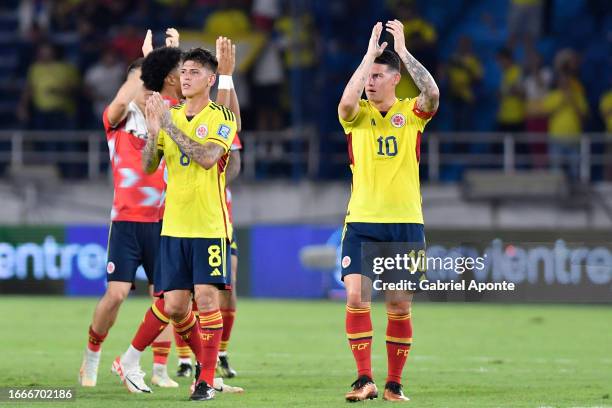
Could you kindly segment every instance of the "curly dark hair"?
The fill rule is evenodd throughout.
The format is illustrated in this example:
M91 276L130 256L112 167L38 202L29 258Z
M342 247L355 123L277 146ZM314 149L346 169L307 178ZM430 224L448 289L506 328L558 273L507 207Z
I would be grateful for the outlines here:
M386 65L396 71L400 72L401 68L400 57L393 51L385 49L380 56L375 59L374 63L379 64Z
M165 47L165 46L153 50L147 55L142 64L141 73L141 78L145 87L149 90L156 92L160 92L163 87L164 81L168 74L179 65L182 54L181 50L175 47Z
M183 54L182 62L191 61L200 63L204 67L208 67L211 71L216 72L218 66L218 62L215 56L208 50L198 47L197 48L193 48Z

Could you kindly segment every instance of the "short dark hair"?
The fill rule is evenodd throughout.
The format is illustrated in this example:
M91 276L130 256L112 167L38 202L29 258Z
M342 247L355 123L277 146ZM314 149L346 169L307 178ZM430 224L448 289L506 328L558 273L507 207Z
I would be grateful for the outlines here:
M156 92L160 92L163 87L164 81L168 74L179 65L182 54L181 50L175 47L168 47L164 46L153 50L147 55L142 64L142 69L141 78L146 89Z
M142 65L144 58L140 57L132 62L133 63L130 63L127 69L127 73L128 75L134 70L142 67Z
M385 49L380 56L377 57L374 61L374 63L379 64L386 65L396 71L400 72L401 68L400 58L396 53L390 50Z
M209 50L199 47L193 48L183 54L182 62L191 61L200 63L203 66L208 68L212 71L216 73L218 65L218 62L215 56Z

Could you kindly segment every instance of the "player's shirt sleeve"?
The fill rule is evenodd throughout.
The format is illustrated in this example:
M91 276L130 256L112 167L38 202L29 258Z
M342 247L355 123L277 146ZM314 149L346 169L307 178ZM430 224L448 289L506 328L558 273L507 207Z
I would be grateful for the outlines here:
M344 120L339 115L339 121L342 126L346 135L352 132L353 128L357 127L361 123L363 119L366 115L367 106L367 101L362 99L359 102L359 109L355 117L349 121Z
M108 133L110 131L116 129L120 127L124 124L127 119L127 117L125 118L119 123L115 125L112 125L109 120L108 115L108 111L109 107L108 106L104 109L103 113L102 118L104 130Z
M236 133L237 127L235 120L235 116L230 111L223 107L221 110L214 111L214 113L206 125L203 120L201 127L203 125L208 127L207 136L199 142L204 143L211 142L223 147L225 152L229 151L233 138Z
M235 151L242 150L242 146L243 147L240 139L238 133L236 133L232 142L230 149L231 151Z
M408 108L409 112L408 113L412 118L416 124L418 128L423 129L427 123L431 120L431 118L435 115L436 111L430 112L425 112L419 109L417 105L417 97L408 100Z

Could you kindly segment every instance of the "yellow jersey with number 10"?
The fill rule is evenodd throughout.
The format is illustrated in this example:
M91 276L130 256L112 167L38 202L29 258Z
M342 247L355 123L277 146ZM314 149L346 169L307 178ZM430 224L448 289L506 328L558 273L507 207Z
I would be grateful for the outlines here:
M186 117L184 103L171 108L172 119L177 128L192 140L201 144L211 142L220 146L226 151L216 165L207 170L189 158L170 137L164 130L160 131L158 142L158 149L163 151L163 155L166 162L167 176L166 202L161 235L184 238L224 238L231 239L232 231L225 199L225 170L229 156L228 152L236 131L235 115L223 106L210 102L203 110L191 118Z
M353 173L351 195L345 222L388 223L423 223L419 175L420 147L422 131L435 112L429 113L420 111L416 106L416 98L397 100L384 116L366 100L360 100L358 114L350 122L339 119L347 137L350 166Z

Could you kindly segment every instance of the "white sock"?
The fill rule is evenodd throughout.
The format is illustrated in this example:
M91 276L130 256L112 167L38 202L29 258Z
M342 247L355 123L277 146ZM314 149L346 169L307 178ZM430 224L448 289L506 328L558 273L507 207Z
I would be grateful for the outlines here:
M185 364L192 364L191 358L179 358L178 361L178 365Z
M126 352L121 356L121 362L123 365L130 366L139 366L140 358L142 352L136 349L131 345L130 345Z
M222 357L226 357L228 355L227 351L219 351L218 354L219 357L224 356Z
M167 376L167 365L159 364L158 363L154 363L153 366L153 374L159 376Z
M92 351L88 348L86 348L86 356L87 360L92 361L99 362L101 354L101 350L96 352L94 351Z

